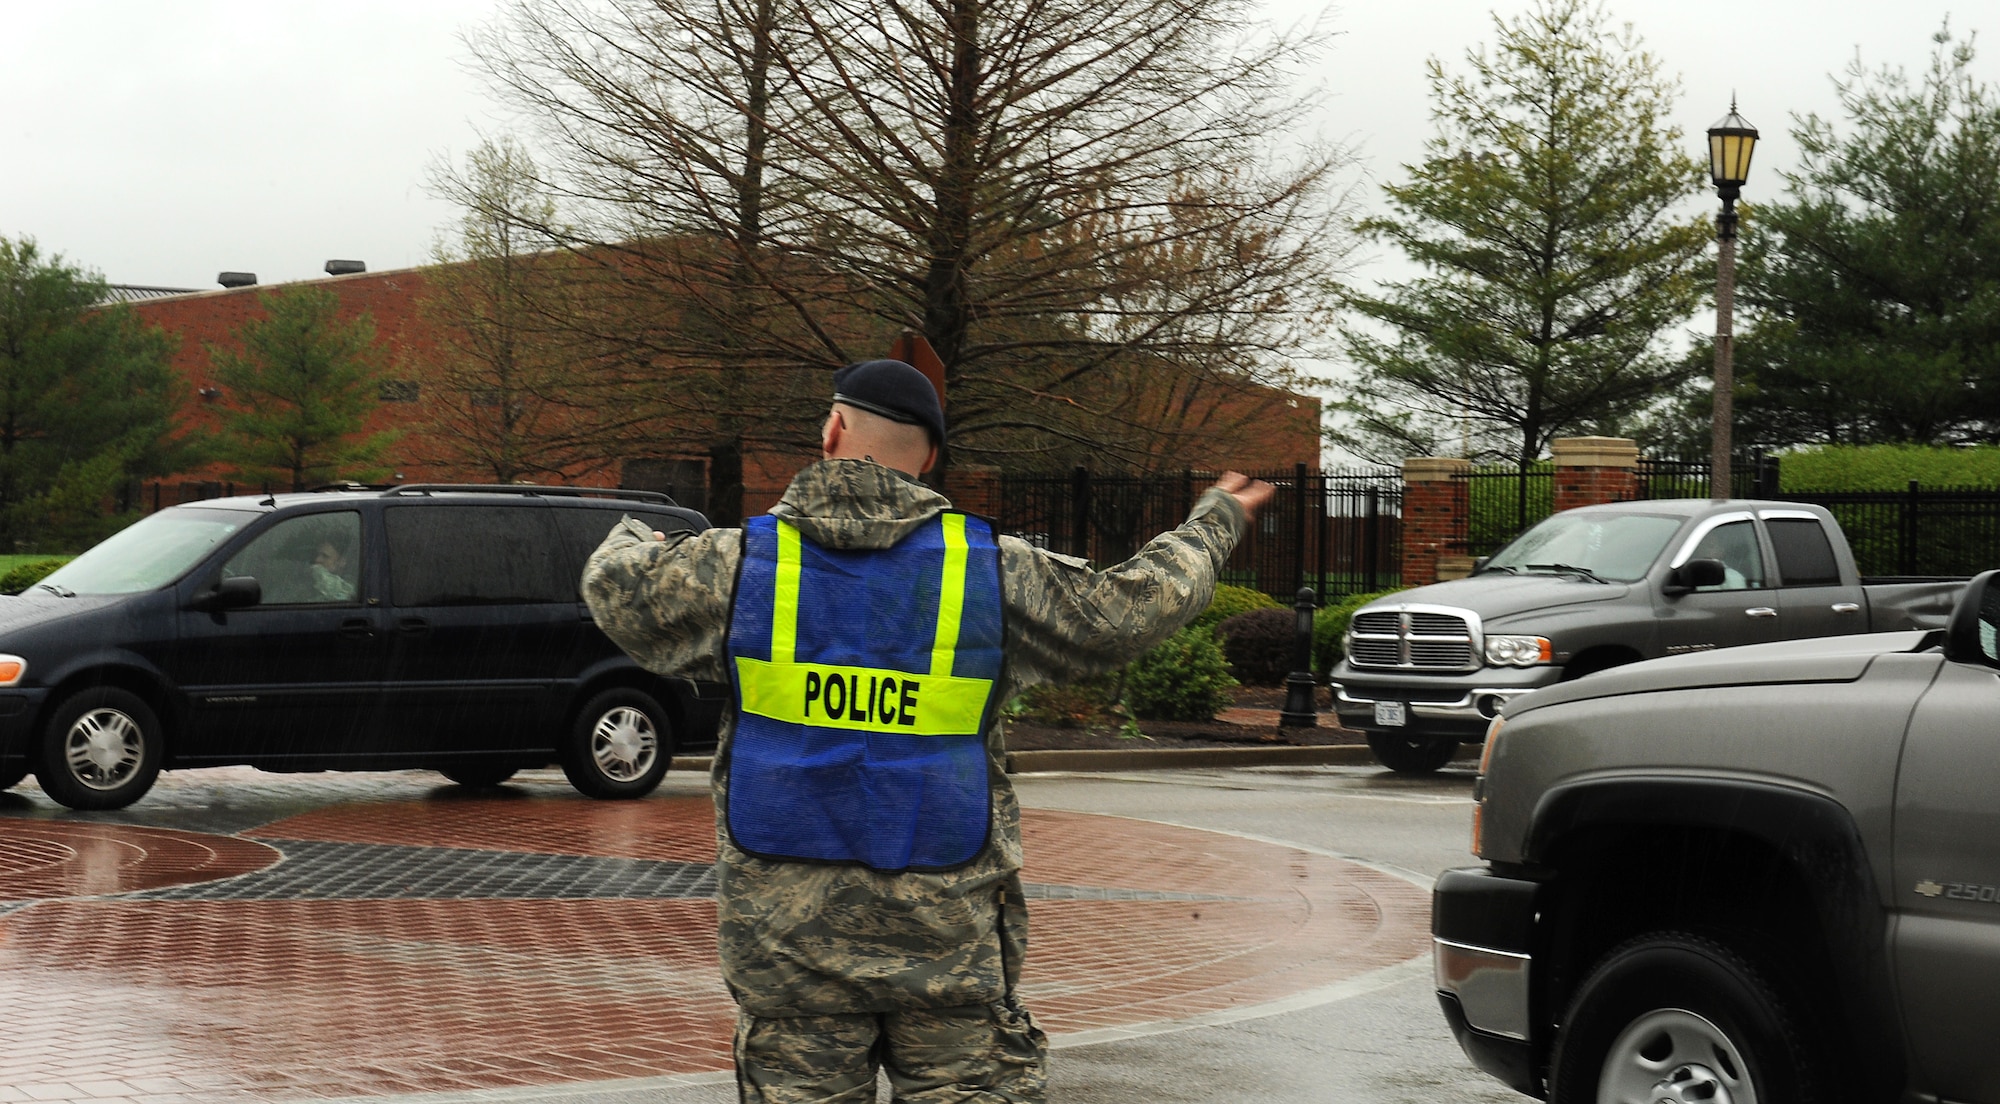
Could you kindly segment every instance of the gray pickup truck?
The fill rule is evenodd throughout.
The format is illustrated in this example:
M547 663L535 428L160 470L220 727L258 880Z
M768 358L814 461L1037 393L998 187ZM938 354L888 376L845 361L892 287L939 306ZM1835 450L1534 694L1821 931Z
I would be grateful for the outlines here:
M1477 1065L1522 1092L1560 1102L2000 1102L2000 643L2000 572L1984 573L1969 584L1943 629L1799 641L1640 663L1518 699L1491 725L1474 794L1473 850L1487 865L1444 872L1433 891L1434 964L1441 1006L1459 1042Z
M1561 511L1529 529L1481 564L1472 576L1396 593L1353 614L1343 657L1331 673L1334 709L1344 727L1365 731L1375 758L1394 771L1422 774L1451 760L1461 742L1478 740L1506 702L1532 691L1617 666L1655 657L1791 639L1941 627L1964 581L1863 582L1845 536L1823 507L1793 502L1686 499L1616 503Z

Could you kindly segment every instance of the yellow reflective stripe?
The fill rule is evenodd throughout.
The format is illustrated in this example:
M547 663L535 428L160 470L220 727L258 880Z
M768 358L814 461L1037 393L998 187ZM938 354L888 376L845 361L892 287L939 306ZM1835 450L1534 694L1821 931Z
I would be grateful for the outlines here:
M933 677L950 675L954 666L956 650L961 630L969 547L965 531L965 514L946 514L941 517L944 549L944 558L938 614L930 671Z
M797 528L780 519L775 526L778 548L774 582L771 654L773 663L790 664L795 657L800 585L802 570L801 536Z
M993 688L993 681L875 668L769 662L738 656L736 661L742 711L788 724L922 736L969 735L979 733L984 708Z

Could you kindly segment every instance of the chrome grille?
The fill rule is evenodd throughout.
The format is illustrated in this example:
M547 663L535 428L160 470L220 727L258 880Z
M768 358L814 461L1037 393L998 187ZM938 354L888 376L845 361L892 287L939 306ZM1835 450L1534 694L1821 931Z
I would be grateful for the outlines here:
M1479 635L1476 618L1469 614L1435 609L1376 610L1357 614L1351 623L1349 662L1355 666L1426 670L1475 670L1481 666L1478 645Z

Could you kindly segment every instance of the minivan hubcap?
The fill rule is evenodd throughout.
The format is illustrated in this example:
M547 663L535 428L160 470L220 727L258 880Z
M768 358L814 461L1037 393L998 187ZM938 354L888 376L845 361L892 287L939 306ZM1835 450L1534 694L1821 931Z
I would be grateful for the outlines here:
M658 741L651 719L642 711L629 707L618 707L603 715L595 727L593 735L593 754L600 771L607 777L620 782L631 781L644 775L651 767L657 752Z
M115 709L103 708L85 713L74 722L68 733L65 746L67 761L73 776L84 785L97 789L113 789L130 779L138 769L143 749L143 734L137 723L128 715Z

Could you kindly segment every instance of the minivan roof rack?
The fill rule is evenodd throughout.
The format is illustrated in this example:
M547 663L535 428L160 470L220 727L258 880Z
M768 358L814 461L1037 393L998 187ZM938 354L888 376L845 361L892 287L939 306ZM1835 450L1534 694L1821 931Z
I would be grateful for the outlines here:
M415 483L391 486L381 492L383 497L395 497L408 494L463 493L513 494L527 496L598 497L679 506L672 497L662 492L623 489L523 484L485 484Z

